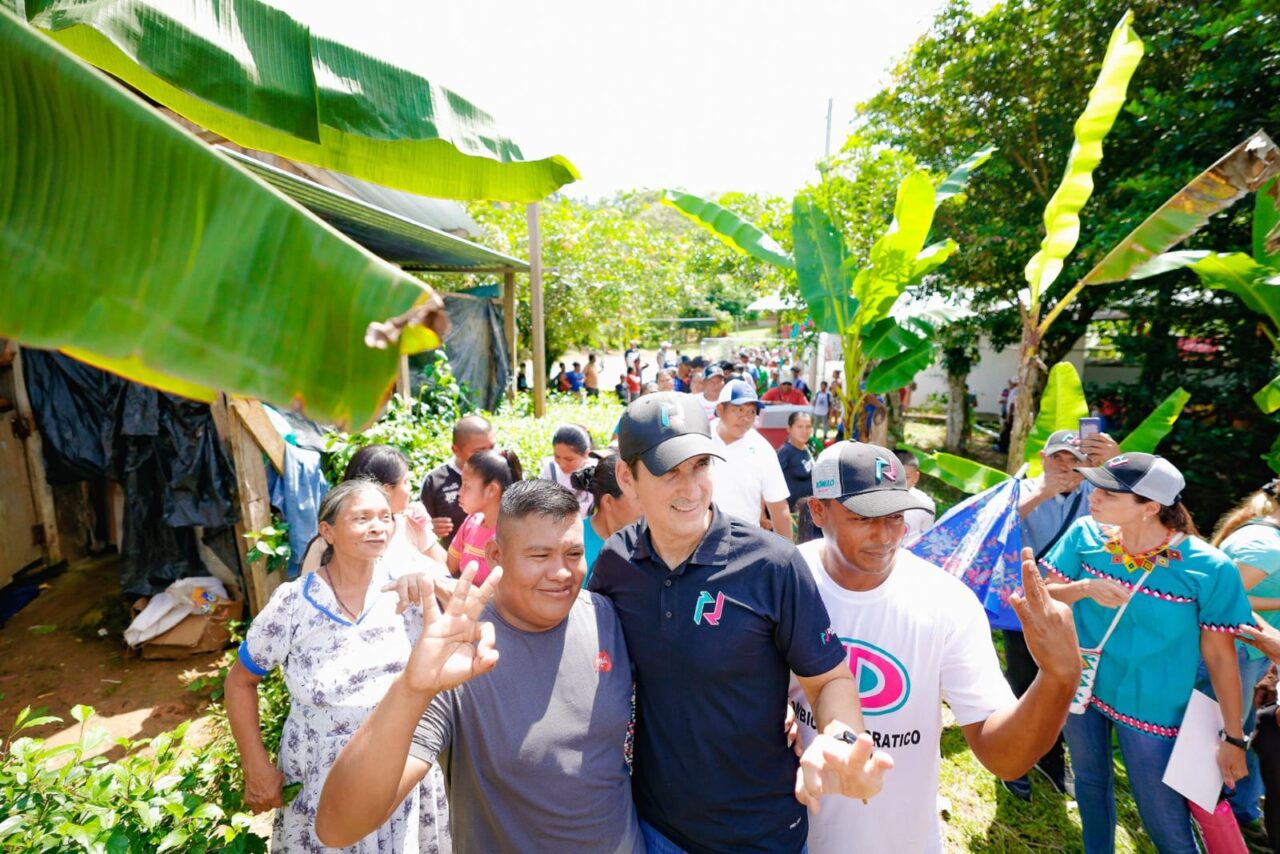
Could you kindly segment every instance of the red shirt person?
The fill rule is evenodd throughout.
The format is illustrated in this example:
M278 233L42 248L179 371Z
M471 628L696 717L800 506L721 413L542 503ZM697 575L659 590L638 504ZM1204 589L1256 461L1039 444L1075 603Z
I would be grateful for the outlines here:
M809 403L803 392L795 388L790 380L784 379L775 387L767 391L760 399L767 404L790 404L803 406Z

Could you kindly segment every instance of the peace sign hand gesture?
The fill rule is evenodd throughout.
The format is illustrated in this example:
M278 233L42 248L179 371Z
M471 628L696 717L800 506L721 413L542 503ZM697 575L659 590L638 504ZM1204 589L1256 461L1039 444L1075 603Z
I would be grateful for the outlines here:
M479 587L472 586L478 565L474 561L464 568L446 607L442 610L435 597L432 584L419 584L424 625L422 633L411 653L403 675L407 686L412 691L433 694L450 689L493 669L499 657L492 623L479 621L483 609L491 598L502 575L501 567L493 567L489 575Z

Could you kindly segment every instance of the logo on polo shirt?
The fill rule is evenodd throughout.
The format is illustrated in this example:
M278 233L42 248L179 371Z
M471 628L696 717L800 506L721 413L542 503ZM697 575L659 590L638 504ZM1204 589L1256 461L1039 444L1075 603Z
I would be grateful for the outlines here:
M849 667L858 688L863 714L870 716L887 714L899 710L909 698L911 685L909 675L903 664L888 651L867 642L841 637L841 641L848 653Z
M826 645L837 638L837 634L833 628L829 626L821 633L820 638L822 644Z
M594 670L599 673L606 673L611 671L612 667L611 659L607 651L600 650L594 660Z
M717 592L714 597L708 591L701 591L695 606L693 621L699 625L704 621L709 625L717 626L722 615L724 603L724 596L722 592Z

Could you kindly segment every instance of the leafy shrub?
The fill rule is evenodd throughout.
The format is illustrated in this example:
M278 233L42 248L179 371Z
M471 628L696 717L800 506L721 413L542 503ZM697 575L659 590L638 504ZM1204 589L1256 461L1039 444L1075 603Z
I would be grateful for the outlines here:
M265 852L267 842L249 831L251 815L241 810L241 789L228 786L227 770L238 766L233 744L229 753L225 740L217 740L203 748L190 749L186 739L189 722L148 740L115 739L113 743L125 751L120 761L85 754L104 744L108 734L101 730L87 730L94 709L78 704L70 713L82 725L78 742L50 748L44 739L18 735L32 727L61 722L61 718L33 714L29 706L18 716L0 758L0 836L0 849L40 852L83 850L91 852L183 851L194 852Z

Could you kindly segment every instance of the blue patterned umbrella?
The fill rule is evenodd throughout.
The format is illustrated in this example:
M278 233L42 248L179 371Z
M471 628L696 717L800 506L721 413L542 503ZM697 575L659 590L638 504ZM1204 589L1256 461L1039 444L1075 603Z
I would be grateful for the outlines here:
M1021 536L1018 511L1020 479L1011 478L954 506L931 528L906 545L911 552L943 569L958 578L975 593L985 609L992 628L1021 630L1020 622L1009 604L1010 595L1021 591Z

